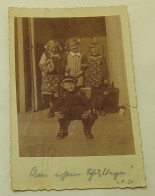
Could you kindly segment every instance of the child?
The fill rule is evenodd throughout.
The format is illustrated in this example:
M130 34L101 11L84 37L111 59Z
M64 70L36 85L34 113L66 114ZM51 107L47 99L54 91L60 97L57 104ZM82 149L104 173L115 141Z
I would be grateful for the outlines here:
M62 139L66 136L68 135L68 128L70 121L75 120L82 120L83 124L84 133L87 138L89 139L93 139L93 136L91 132L91 128L94 123L96 119L96 116L92 109L93 109L85 95L76 87L76 82L77 82L75 78L71 76L65 76L65 77L62 84L64 91L63 93L58 99L54 106L55 114L57 117L59 121L60 126L60 130L57 136L57 139Z
M65 75L69 75L77 79L77 83L76 85L80 87L81 86L83 86L84 82L83 77L84 71L87 66L86 61L87 63L87 61L86 57L82 55L79 51L79 40L75 38L70 38L66 43L66 48L68 51L68 53L64 56L63 60L63 64L65 68L66 72Z
M96 109L99 113L99 115L105 115L103 108L102 109L104 102L105 96L98 93L104 86L108 85L108 75L106 61L104 57L99 54L98 49L98 45L95 43L91 43L89 46L90 51L90 55L87 59L87 65L88 65L87 69L85 73L85 86L87 87L91 87L92 89L92 103L95 107Z
M50 111L48 115L49 118L54 116L53 107L54 102L55 100L55 96L57 96L60 86L61 79L61 75L65 74L64 73L64 70L62 69L61 62L61 57L59 53L60 51L60 47L59 43L55 40L50 40L45 47L46 50L45 51L41 57L39 64L40 70L41 70L42 82L41 88L42 94L42 109L48 108L50 105Z

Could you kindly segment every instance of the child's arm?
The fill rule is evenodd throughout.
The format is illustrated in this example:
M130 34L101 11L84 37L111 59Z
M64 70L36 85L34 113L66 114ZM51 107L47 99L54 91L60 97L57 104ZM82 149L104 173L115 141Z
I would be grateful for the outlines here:
M47 50L46 53L45 51L41 57L39 64L40 70L47 73L47 72L51 73L54 69L54 65L52 59L53 58L49 58L48 54Z
M54 64L52 60L53 59L48 59L46 63L47 71L50 73L52 73L54 69Z
M43 53L43 55L41 57L39 64L40 70L47 74L49 72L50 73L54 70L54 66L52 60L53 59L47 59L47 57L45 53Z
M81 100L83 105L87 107L86 108L89 110L92 110L93 108L93 107L91 103L90 99L87 98L85 94L85 92L81 91L80 94Z
M80 71L76 73L74 72L70 72L70 75L75 78L79 78L83 73L83 71Z
M91 115L93 108L90 101L86 96L85 93L81 92L81 97L83 105L86 106L87 110L86 108L86 112L85 110L81 116L83 119L86 119Z
M45 70L47 69L45 65L46 63L46 55L43 53L40 60L39 64L40 70L44 71Z

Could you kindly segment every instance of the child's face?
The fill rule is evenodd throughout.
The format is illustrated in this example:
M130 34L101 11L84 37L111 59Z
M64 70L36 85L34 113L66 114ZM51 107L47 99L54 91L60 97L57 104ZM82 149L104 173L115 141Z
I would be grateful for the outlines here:
M98 55L98 48L97 47L93 47L90 49L91 55L96 56Z
M75 53L78 52L78 46L76 42L70 42L69 45L69 49L70 51Z
M58 46L54 44L53 44L49 46L49 49L52 54L58 54L59 49L58 51Z
M64 82L63 87L65 89L70 92L73 92L74 91L76 86L75 83L71 82Z

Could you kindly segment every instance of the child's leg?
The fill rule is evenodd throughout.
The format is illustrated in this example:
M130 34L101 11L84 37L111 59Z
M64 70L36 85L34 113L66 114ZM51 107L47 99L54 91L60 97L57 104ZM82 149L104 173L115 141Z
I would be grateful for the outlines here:
M90 120L91 117L89 115L88 118L84 118L83 119L82 114L88 110L85 106L78 106L78 108L76 110L76 115L78 118L76 119L81 119L83 124L83 129L85 136L89 139L93 139L94 138L91 132L92 122Z
M60 128L59 133L57 135L57 139L60 140L67 136L68 134L68 129L70 122L68 121L64 118L64 119L59 120Z
M40 110L43 110L49 107L49 94L42 94L41 102L41 106Z
M50 110L48 115L46 116L49 118L51 118L55 116L54 113L53 108L55 100L54 95L52 94L50 95L49 96L49 100Z
M91 128L92 126L91 125L90 118L86 119L82 119L84 133L87 138L89 139L93 139L94 137L91 132Z
M68 129L70 122L67 118L66 112L66 108L64 107L63 106L60 110L60 112L65 116L63 118L59 120L60 129L58 134L57 135L57 139L60 140L64 138L64 137L68 135Z

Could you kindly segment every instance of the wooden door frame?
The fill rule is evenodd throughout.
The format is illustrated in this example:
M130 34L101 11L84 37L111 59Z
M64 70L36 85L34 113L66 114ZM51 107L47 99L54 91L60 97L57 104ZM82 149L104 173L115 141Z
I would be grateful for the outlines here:
M31 69L32 85L32 111L38 111L39 107L39 101L38 96L39 98L38 92L37 79L36 60L36 56L35 39L35 33L34 22L34 18L29 18L29 29L30 43L30 47L31 63Z

